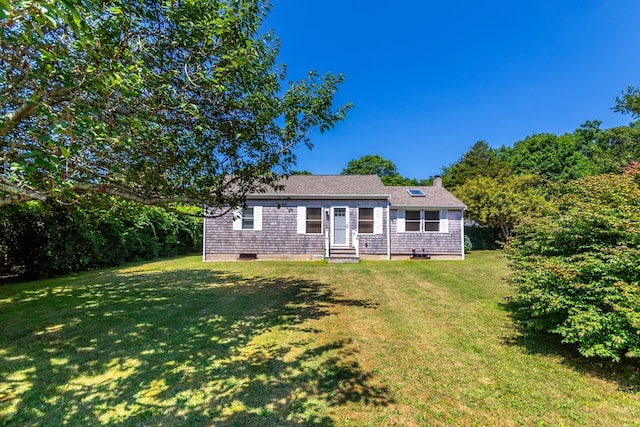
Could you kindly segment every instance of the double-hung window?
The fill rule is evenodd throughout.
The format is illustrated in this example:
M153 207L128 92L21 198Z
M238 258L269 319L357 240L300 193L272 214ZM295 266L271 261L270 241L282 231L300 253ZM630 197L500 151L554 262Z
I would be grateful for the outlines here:
M424 223L423 230L426 232L440 232L440 211L424 211Z
M322 224L323 220L322 215L323 209L319 207L315 207L297 206L297 234L322 234Z
M417 232L421 231L421 211L406 211L405 218L405 231L410 232Z
M244 209L239 209L234 211L233 218L233 230L255 230L257 231L262 230L262 206L255 206L253 207L248 207Z
M306 234L322 234L322 208L308 207L306 210Z
M374 234L374 208L359 208L358 213L358 232L362 234Z
M358 210L358 234L383 234L383 207L375 207L371 208L367 207L360 207Z
M241 228L244 230L253 230L254 228L254 208L250 207L245 209L242 214L242 219Z

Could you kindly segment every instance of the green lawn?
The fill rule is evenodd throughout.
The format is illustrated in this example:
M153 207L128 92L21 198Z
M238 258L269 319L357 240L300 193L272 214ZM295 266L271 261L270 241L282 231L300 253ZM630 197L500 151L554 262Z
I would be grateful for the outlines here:
M543 339L519 336L504 306L510 290L500 279L506 273L505 260L496 252L474 252L464 261L371 261L353 265L325 264L321 262L259 262L203 263L195 256L87 273L52 280L0 286L0 425L90 425L101 424L152 425L326 425L347 426L376 425L552 425L640 425L640 377L636 367L609 367L587 362Z

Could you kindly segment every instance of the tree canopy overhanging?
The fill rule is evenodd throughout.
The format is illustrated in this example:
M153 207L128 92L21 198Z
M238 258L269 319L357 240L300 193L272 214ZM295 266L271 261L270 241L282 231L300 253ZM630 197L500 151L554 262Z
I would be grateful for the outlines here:
M68 204L87 194L106 193L147 204L166 206L176 202L225 206L241 204L245 193L254 192L275 184L279 176L291 173L297 146L311 146L309 135L313 130L326 131L343 119L350 105L334 106L334 97L343 76L311 72L307 78L283 87L287 67L276 64L279 42L273 32L259 33L270 5L260 0L119 1L81 0L0 1L0 207L31 200L55 199Z

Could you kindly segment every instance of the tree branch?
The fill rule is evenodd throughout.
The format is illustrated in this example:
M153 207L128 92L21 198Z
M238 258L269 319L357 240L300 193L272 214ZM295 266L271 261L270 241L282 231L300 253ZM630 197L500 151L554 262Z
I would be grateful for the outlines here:
M50 103L55 104L68 99L67 96L75 89L71 87L62 87L60 88L56 88L47 93L45 93L38 98L30 100L24 103L13 112L5 114L0 122L3 125L0 128L0 136L8 135L14 128L18 126L20 122L31 115L41 101L45 100Z
M4 177L0 177L3 182L0 182L0 191L10 194L0 200L0 208L6 206L29 200L34 200L45 201L48 197L39 192L30 190L24 187L19 187L7 182Z
M150 205L165 205L173 203L177 203L198 204L197 200L187 197L147 197L122 188L112 184L74 183L70 189L71 192L78 193L109 194L140 203Z

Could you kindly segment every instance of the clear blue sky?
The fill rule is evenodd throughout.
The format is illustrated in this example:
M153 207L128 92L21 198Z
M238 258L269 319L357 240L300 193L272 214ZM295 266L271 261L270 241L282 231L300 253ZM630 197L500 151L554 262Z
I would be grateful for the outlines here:
M477 140L485 140L492 147L509 146L531 134L572 132L587 120L601 119L604 128L628 124L632 117L611 112L616 97L630 84L640 86L640 0L506 0L502 1L358 0L274 0L265 24L281 39L280 62L288 65L288 80L298 80L311 70L344 74L346 79L337 98L340 103L351 101L355 106L345 121L326 134L312 134L313 150L299 148L297 169L319 174L337 174L353 159L368 154L378 154L394 162L403 177L426 178L439 173L442 167L455 163Z

